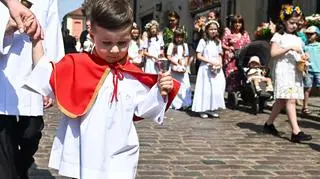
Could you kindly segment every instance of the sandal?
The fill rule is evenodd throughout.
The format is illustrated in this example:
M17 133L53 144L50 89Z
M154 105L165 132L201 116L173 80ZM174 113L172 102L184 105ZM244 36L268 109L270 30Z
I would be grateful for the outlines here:
M302 110L302 114L308 115L312 113L312 111L307 108L303 108Z

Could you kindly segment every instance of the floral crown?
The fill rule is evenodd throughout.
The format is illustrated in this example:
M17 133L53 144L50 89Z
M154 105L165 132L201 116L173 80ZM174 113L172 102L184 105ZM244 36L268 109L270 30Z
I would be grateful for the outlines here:
M185 36L187 33L187 32L184 26L180 27L178 27L174 32L174 34L180 35L180 34Z
M133 22L132 27L134 28L138 28L138 27L137 23Z
M218 22L219 21L214 20L210 20L205 23L205 27L211 24L215 24L219 29L220 27L220 26Z
M299 16L302 12L299 6L287 5L283 5L280 12L280 20L283 21L284 21L285 17L288 16L292 15L294 12L298 14Z
M153 20L151 21L145 25L145 29L148 30L153 26L159 27L159 23L155 20Z

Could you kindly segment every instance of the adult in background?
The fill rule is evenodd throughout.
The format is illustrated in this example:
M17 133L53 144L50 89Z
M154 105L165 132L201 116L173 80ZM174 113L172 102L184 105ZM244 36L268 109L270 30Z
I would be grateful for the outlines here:
M169 21L168 27L165 27L163 31L163 35L164 47L165 52L166 52L169 45L173 40L174 32L177 28L179 25L180 17L178 13L174 11L170 11L168 14L168 23Z
M86 29L83 31L82 32L80 36L80 46L81 52L85 51L86 52L90 52L92 50L93 46L93 41L90 36L91 25L90 18L90 7L92 3L91 1L85 1L87 2L82 5L82 13L85 14L86 22Z
M69 29L64 29L63 32L63 40L65 52L65 54L72 53L76 53L78 52L76 48L76 42L77 44L76 38L70 35L70 33Z
M241 48L245 47L251 41L248 33L245 29L245 25L243 17L239 15L236 15L232 20L230 29L225 27L225 31L222 40L222 46L224 50L224 69L226 77L227 86L227 90L229 91L233 90L239 86L237 78L237 71L236 60L237 54Z
M42 96L34 92L32 92L22 87L28 74L32 71L33 66L32 57L32 43L28 35L35 39L41 38L41 26L44 32L44 51L50 58L59 60L64 55L62 38L59 19L57 0L33 0L30 10L17 3L17 0L10 0L15 6L9 5L9 1L7 7L2 3L0 3L0 12L2 20L0 22L0 80L0 113L0 178L9 179L28 179L28 170L34 161L33 156L37 151L39 142L42 135L41 132L44 126L43 117L43 108L49 107L53 100L44 96L44 102ZM23 12L20 17L27 29L23 29L26 33L19 33L17 23L10 16L10 12ZM15 11L17 6L23 11Z

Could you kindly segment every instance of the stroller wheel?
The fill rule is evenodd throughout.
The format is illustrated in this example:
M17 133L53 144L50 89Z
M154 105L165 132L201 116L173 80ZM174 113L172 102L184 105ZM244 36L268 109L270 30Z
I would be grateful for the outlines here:
M237 92L229 92L228 95L228 103L227 103L229 108L231 109L235 109L237 106L239 101L238 99Z
M252 104L252 111L254 115L257 115L260 111L260 103L259 98L255 98Z

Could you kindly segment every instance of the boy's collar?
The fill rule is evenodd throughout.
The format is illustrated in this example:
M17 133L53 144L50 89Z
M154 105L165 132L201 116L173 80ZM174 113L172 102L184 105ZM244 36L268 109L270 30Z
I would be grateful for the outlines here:
M98 64L103 66L106 65L110 67L125 66L128 62L128 53L125 57L118 61L114 63L110 63L98 56L95 52L94 50L91 54L90 52L90 56L93 58L90 58Z

